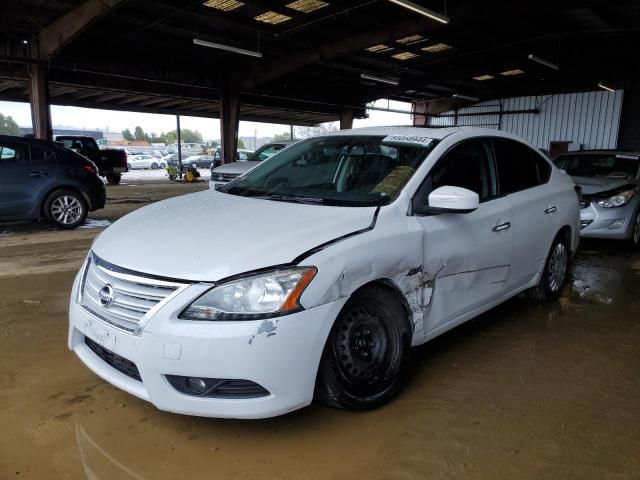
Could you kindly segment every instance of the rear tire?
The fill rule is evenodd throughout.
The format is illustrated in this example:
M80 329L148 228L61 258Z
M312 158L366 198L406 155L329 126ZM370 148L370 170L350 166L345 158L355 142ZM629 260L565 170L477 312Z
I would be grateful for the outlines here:
M406 311L391 292L382 287L367 287L354 294L344 306L333 326L325 345L316 379L316 397L323 403L329 406L355 410L363 410L375 408L388 402L399 390L411 342L411 335Z
M568 241L563 233L559 233L554 240L547 258L540 282L536 287L532 287L528 292L530 297L535 300L542 302L549 302L556 301L560 296L567 278L568 274L570 259L570 251Z
M88 211L86 203L81 194L72 190L61 189L53 192L48 196L44 204L43 214L46 220L59 229L73 229L85 222Z
M118 173L113 173L115 174L106 174L106 178L109 184L116 185L120 183L122 175Z

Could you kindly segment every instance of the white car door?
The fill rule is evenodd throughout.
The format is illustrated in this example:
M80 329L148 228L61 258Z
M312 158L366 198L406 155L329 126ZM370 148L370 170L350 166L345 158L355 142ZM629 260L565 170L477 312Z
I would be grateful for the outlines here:
M545 261L552 241L558 230L557 221L558 211L561 206L557 204L554 194L548 183L551 172L551 166L540 154L525 144L517 141L505 138L493 138L493 144L499 182L499 193L507 198L511 205L514 219L512 227L514 238L514 251L518 253L514 258L508 282L510 289L516 289L527 285L537 273Z
M511 262L513 242L511 205L508 200L497 195L497 180L489 143L482 139L472 139L461 142L448 151L432 168L418 194L427 199L430 192L445 185L467 188L478 193L480 200L479 208L471 213L463 214L450 213L416 217L424 231L424 268L431 280L432 295L429 307L425 314L424 327L425 335L453 321L466 317L504 296Z

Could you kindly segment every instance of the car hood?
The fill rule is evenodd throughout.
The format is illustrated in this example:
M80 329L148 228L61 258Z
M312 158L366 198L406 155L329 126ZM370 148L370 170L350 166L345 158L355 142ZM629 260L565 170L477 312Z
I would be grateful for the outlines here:
M226 277L249 271L292 262L299 255L322 244L371 225L376 211L374 207L342 207L296 204L236 196L210 190L158 202L138 210L117 221L102 233L94 243L92 250L99 257L120 267L148 274L179 279L199 281L216 281Z
M572 176L573 179L576 184L582 187L582 193L588 195L612 190L634 182L633 180L627 179L600 177L590 177Z
M262 162L258 161L236 161L231 163L223 165L218 167L213 170L213 174L219 173L226 174L241 174L249 170Z

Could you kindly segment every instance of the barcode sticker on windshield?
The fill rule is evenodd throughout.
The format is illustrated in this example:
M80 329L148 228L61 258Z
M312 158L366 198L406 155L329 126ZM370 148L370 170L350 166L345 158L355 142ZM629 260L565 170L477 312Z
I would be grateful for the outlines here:
M391 143L392 144L408 144L422 146L427 147L433 142L433 138L421 136L399 135L389 135L382 140L382 143L385 144Z

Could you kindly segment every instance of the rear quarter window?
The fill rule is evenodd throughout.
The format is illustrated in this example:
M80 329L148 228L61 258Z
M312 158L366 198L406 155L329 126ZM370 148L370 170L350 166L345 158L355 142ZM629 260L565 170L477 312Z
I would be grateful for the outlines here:
M500 193L502 195L508 194L528 189L548 182L551 176L552 168L550 164L537 152L523 143L508 139L494 139L493 143L498 173Z

